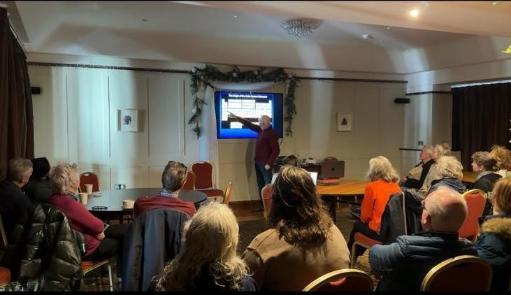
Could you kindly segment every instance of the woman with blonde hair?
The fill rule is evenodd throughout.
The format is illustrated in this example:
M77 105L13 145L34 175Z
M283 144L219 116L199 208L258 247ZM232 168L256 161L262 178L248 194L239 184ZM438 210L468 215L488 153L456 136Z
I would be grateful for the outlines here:
M493 274L493 279L490 291L508 291L508 287L510 282L511 264L511 177L498 180L494 188L491 201L493 205L494 215L487 218L481 227L481 234L476 245L477 250L480 257L488 262L492 266Z
M509 177L511 174L511 151L505 147L503 146L497 145L493 145L490 152L491 157L496 160L496 166L498 170L499 171L495 172L503 177Z
M316 188L309 173L302 168L286 165L279 173L273 186L272 205L269 216L269 223L271 228L257 235L249 245L244 253L243 258L254 273L254 278L261 291L300 291L309 283L320 276L332 271L349 267L349 251L343 236L328 214L316 192Z
M170 263L166 265L162 273L153 280L153 289L157 291L207 291L211 292L218 291L256 291L255 281L248 275L248 269L245 263L236 253L238 242L238 226L236 218L227 205L214 202L200 208L194 216L185 225L185 238L183 248L180 254L173 259Z
M392 194L400 192L401 190L398 184L399 180L399 176L388 159L383 156L378 156L370 159L367 177L370 182L366 185L363 200L361 206L360 220L354 223L348 246L350 250L354 242L354 235L359 232L374 240L380 240L381 219L386 206ZM363 248L357 246L354 253L356 257L362 254Z

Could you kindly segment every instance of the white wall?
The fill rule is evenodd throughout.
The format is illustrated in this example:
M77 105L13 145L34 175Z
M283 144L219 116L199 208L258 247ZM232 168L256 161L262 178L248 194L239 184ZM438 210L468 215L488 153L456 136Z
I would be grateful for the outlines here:
M113 188L116 183L123 183L130 187L161 187L161 172L168 160L178 160L188 165L194 162L198 157L198 148L197 141L186 123L186 114L191 113L191 103L189 89L189 76L185 74L141 72L118 70L39 66L29 66L30 84L42 87L42 95L33 95L35 136L35 156L47 156L51 163L66 161L78 163L82 171L93 171L99 175L101 189ZM119 127L119 113L120 109L138 109L140 132L120 132Z

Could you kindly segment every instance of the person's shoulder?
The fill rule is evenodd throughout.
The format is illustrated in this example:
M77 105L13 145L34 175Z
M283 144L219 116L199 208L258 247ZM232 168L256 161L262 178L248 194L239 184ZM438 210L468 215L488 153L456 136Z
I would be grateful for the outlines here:
M257 248L262 247L268 244L272 244L277 240L279 239L278 232L274 229L268 229L258 234L247 247L247 249L253 249Z

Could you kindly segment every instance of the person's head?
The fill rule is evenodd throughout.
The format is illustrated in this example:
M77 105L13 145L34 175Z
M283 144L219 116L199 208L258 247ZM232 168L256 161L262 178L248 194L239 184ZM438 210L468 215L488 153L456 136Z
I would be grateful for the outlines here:
M384 180L388 182L397 182L399 179L397 172L393 167L389 160L383 156L377 156L369 160L369 168L367 174L367 178L371 181L375 181L380 179Z
M423 229L427 231L442 232L453 233L458 232L459 229L463 224L468 213L467 205L462 195L446 186L441 186L426 197L423 202L423 210L421 220Z
M283 164L284 165L298 166L298 158L294 155L289 155L284 159Z
M474 172L489 171L495 171L496 165L496 161L491 156L489 152L483 151L480 151L473 153L471 157L472 161L471 165Z
M424 146L420 154L420 157L421 161L425 163L433 159L434 155L434 147L431 145L428 145Z
M491 198L495 213L496 211L498 214L511 215L511 178L502 178L497 181L494 188L492 192L492 198Z
M492 157L496 162L497 169L500 169L511 170L511 151L505 147L503 146L498 145L494 145L491 149L490 154Z
M162 174L162 184L163 188L170 192L174 192L180 190L184 184L186 180L187 172L187 167L182 163L173 161L169 161L165 167Z
M79 171L77 165L73 164L65 163L60 163L51 170L49 176L52 193L57 194L61 194L76 193L80 185L80 178Z
M31 161L33 165L33 171L32 178L38 179L47 176L50 170L50 164L47 158L45 157L41 157L39 158L35 158L31 160Z
M433 148L434 152L433 153L433 158L435 161L441 157L450 155L451 152L450 147L449 145L445 146L444 144L435 144Z
M268 129L271 125L271 119L270 117L266 115L262 115L259 119L259 124L260 128L264 130Z
M15 183L20 188L27 184L31 176L33 171L33 167L32 163L29 159L21 158L15 158L10 160L9 159L8 168L7 179Z
M459 180L462 180L463 176L463 167L461 163L453 156L443 156L436 160L437 169L439 172L439 179L444 178L455 178Z
M272 204L269 216L269 221L272 227L276 229L279 234L284 240L293 245L304 248L318 246L323 244L329 231L332 221L324 209L321 200L316 194L316 188L311 177L307 171L301 168L292 166L283 166L276 179L273 185Z
M197 288L195 280L206 268L218 283L227 283L231 284L230 289L238 289L240 281L248 272L248 268L241 258L237 254L237 248L239 236L239 229L237 221L231 209L226 205L213 202L207 205L202 206L192 218L185 223L185 239L181 252L170 264L171 271L166 276L160 283L164 286L166 291L173 290L185 290L189 291Z

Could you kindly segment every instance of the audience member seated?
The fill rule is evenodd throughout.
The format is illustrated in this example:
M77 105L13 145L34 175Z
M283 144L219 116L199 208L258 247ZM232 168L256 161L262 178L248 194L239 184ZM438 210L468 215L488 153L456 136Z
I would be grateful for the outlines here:
M415 167L411 169L407 176L405 178L401 185L408 188L420 189L423 185L425 179L428 174L431 167L435 162L433 158L434 158L434 147L431 145L427 145L423 147L423 148L420 154L420 161Z
M496 169L496 161L491 157L490 152L480 151L474 153L471 158L472 158L472 164L471 162L473 172L478 173L478 174L474 183L471 187L471 189L479 189L487 193L492 191L494 186L495 182L502 177L502 176L494 172Z
M508 287L510 282L511 272L511 178L506 178L498 180L493 191L492 203L495 215L487 218L481 227L481 234L477 243L477 251L480 257L488 262L492 266L493 274L493 279L490 291L509 291Z
M418 291L425 274L436 264L446 259L461 255L477 255L475 248L471 242L465 239L459 239L458 232L467 215L467 205L461 194L447 187L440 187L425 198L421 220L424 232L408 236L399 236L396 242L388 245L375 245L370 249L369 258L370 265L373 271L383 275L377 287L376 291Z
M173 161L169 161L165 167L162 174L162 183L163 189L158 196L140 197L135 201L134 210L135 217L140 215L149 210L161 208L169 208L177 210L186 214L191 217L197 212L193 202L185 201L178 198L179 193L186 181L187 167L182 163Z
M463 167L461 163L453 156L441 156L436 162L435 175L432 176L430 189L428 189L428 193L440 186L447 186L455 190L461 194L465 192L466 188L462 182L463 176Z
M153 280L153 289L157 291L195 291L214 292L237 291L256 291L255 281L248 274L249 270L246 263L236 254L239 236L237 220L230 208L226 205L213 202L200 208L193 218L185 223L185 235L183 247L179 255L166 265L162 273Z
M503 146L498 145L494 145L491 149L490 154L495 160L498 171L495 173L497 173L503 177L510 177L511 175L511 151L505 147Z
M32 173L33 172L32 163L29 159L19 158L9 160L7 177L0 185L0 211L8 242L11 243L17 243L24 228L30 221L34 207L32 203L22 190L23 187L28 183ZM15 230L16 225L20 225L19 230Z
M73 229L83 234L86 242L86 248L85 259L90 260L99 260L113 257L121 253L122 247L122 239L127 229L127 225L122 224L111 225L106 231L104 222L89 212L83 204L75 200L71 195L78 191L80 184L80 175L76 165L66 164L59 164L50 171L50 182L53 194L47 202L61 210L70 222Z
M243 254L244 259L253 273L258 287L262 291L300 291L309 283L315 279L331 271L349 267L349 251L341 233L330 217L316 193L316 189L310 176L307 171L301 168L290 166L285 166L278 175L273 186L273 201L269 216L269 223L271 228L261 233L254 238Z
M46 157L42 157L40 158L35 158L31 160L33 165L33 172L29 182L24 188L24 191L34 204L47 202L52 193L49 178L50 164Z
M359 232L374 240L380 240L379 231L380 233L381 218L390 197L394 193L400 192L400 188L398 184L399 176L388 159L382 156L378 156L369 160L369 169L367 173L367 177L370 181L365 188L364 197L362 201L361 208L360 221L355 222L353 226L347 248L352 249L355 233ZM355 252L355 258L362 254L363 248L357 246Z
M294 155L290 155L286 157L283 162L283 165L289 165L297 167L298 165L298 158Z

